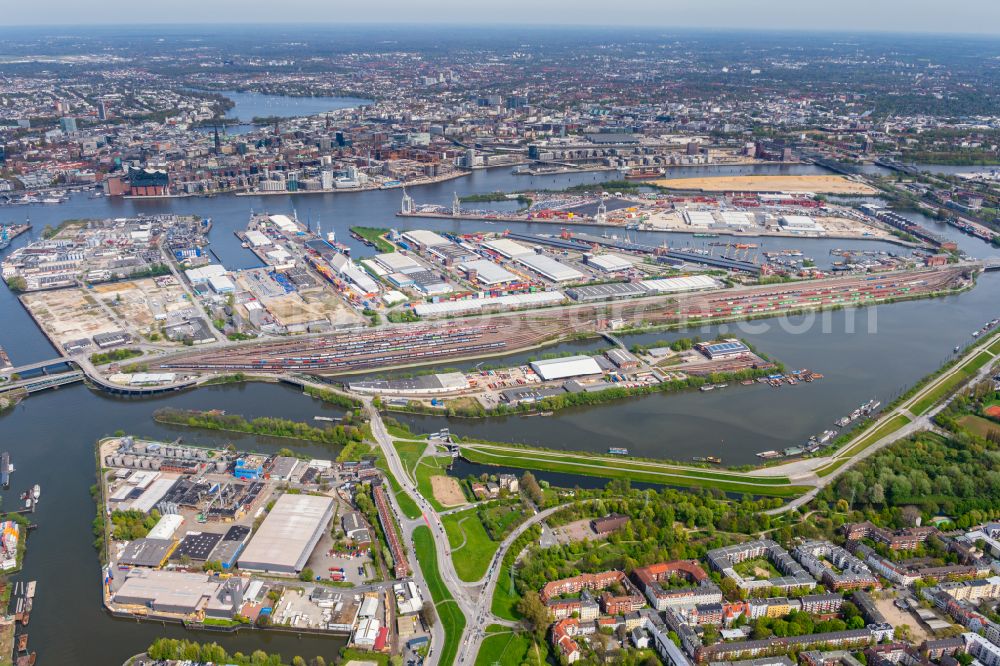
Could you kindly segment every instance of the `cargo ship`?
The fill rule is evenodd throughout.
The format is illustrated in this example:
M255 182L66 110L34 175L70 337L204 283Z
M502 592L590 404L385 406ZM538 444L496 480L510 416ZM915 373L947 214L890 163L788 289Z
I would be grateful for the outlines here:
M6 370L12 368L13 366L12 362L9 356L5 350L1 345L0 348L0 370Z
M5 451L0 456L0 484L4 488L9 488L10 474L13 470L13 466L10 462L10 453Z
M629 449L622 447L608 447L608 454L623 455L629 455Z
M696 456L691 459L696 462L707 462L715 464L721 464L722 460L719 456L706 456L702 457L700 456Z

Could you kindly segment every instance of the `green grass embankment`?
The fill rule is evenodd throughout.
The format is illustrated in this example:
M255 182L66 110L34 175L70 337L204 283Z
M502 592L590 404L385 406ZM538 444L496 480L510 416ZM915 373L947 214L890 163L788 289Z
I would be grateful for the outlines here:
M443 516L442 520L451 547L455 569L460 579L467 582L480 580L486 573L489 564L500 544L490 538L480 519L476 507Z
M805 492L808 488L792 485L787 477L754 476L736 472L714 472L691 468L674 467L657 463L632 460L628 458L616 459L606 458L580 452L555 452L525 448L480 444L462 445L462 455L473 462L537 470L594 476L611 479L626 479L666 485L715 488L723 491L782 497L794 496Z
M449 666L454 663L466 622L464 616L441 577L438 567L437 554L430 529L424 525L414 529L413 536L415 556L419 563L437 611L439 621L444 629L445 635L444 645L438 662L444 666Z

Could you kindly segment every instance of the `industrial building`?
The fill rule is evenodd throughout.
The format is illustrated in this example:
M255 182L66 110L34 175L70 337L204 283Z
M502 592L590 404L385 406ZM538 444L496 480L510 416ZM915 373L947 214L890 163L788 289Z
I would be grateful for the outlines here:
M475 282L485 287L491 287L517 281L519 277L504 268L493 262L485 259L478 260L468 261L461 264L457 267L465 273L470 281Z
M822 231L823 227L816 222L812 217L803 215L783 215L780 219L780 224L787 229L795 231Z
M306 495L291 495L285 494L278 499L238 560L240 569L282 574L295 574L301 571L333 516L335 501L329 497Z
M602 374L601 368L593 357L579 355L563 358L535 361L530 363L531 367L540 378L545 381L557 380L566 378Z
M113 596L114 603L125 606L141 606L159 613L186 615L201 611L207 616L219 618L232 618L240 608L246 583L242 578L230 578L226 582L205 574L143 569L133 569L127 573L125 581Z
M633 262L622 256L614 254L584 254L584 261L585 264L606 273L615 273L629 270L633 268Z
M583 273L544 254L526 254L515 257L515 261L545 278L555 282L564 282L578 280L585 278Z
M532 249L518 242L505 238L498 238L500 239L486 241L482 243L483 247L493 251L509 259L513 259L521 256L533 254Z
M711 360L728 358L750 353L750 349L743 343L735 339L727 339L719 342L696 344L696 348Z

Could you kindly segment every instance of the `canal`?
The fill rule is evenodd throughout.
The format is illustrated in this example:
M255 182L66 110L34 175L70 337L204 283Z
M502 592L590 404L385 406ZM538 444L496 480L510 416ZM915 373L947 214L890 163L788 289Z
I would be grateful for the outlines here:
M754 452L799 444L866 399L877 397L885 402L948 358L953 347L970 341L970 333L998 313L999 274L983 275L976 289L960 295L868 309L681 332L625 336L626 345L687 336L739 335L792 368L807 367L825 374L824 380L792 387L734 386L715 392L657 395L592 408L568 410L546 418L511 417L473 421L435 417L404 417L416 430L433 431L447 424L454 432L490 439L596 451L624 445L636 454L688 460L691 455L720 454L728 464L754 462ZM6 507L16 506L18 492L38 482L43 498L33 519L40 527L31 534L23 579L40 581L30 627L31 643L45 663L76 664L119 663L159 636L216 639L231 651L262 649L292 655L333 657L343 641L254 632L235 637L196 635L178 628L113 620L100 605L100 570L90 526L96 512L88 491L95 480L94 442L119 429L143 436L221 445L228 443L270 451L286 445L284 441L180 430L153 423L151 415L160 406L219 409L248 416L272 415L303 421L336 412L284 385L219 386L150 400L120 400L99 394L79 385L33 396L0 419L0 447L10 452L16 468L10 489L1 495ZM447 220L405 220L395 217L401 194L399 190L313 195L188 198L164 200L124 200L76 194L66 204L0 208L0 221L11 222L30 216L35 234L68 218L97 218L168 212L197 214L214 219L210 249L230 268L255 267L257 260L232 234L246 224L250 211L292 212L333 232L360 257L372 252L348 237L348 227L355 225L459 231L512 229L553 233L558 229L546 224L495 225ZM546 188L552 189L607 180L611 173L591 173L528 177L500 169L477 171L468 177L411 190L418 203L449 204L453 195ZM0 287L0 341L17 365L50 358L55 352L10 292ZM766 248L794 248L825 262L832 247L899 249L884 243L765 238ZM815 173L815 167L767 165L751 167L710 167L679 170L677 176L741 173ZM973 256L996 256L990 247L943 225L935 229L955 239ZM633 234L654 242L695 243L676 234ZM291 446L316 457L334 457L337 451L315 446ZM589 350L607 343L590 341L559 346L556 350ZM514 363L551 350L511 356ZM30 234L14 240L14 248L31 241ZM468 465L460 473L475 473L478 468Z

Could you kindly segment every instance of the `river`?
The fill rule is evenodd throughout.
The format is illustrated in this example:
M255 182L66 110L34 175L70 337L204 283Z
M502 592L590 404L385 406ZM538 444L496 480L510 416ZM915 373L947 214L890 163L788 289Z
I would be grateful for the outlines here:
M885 306L856 312L856 333L847 332L847 311L817 317L828 322L829 333L818 324L798 333L791 328L806 318L791 318L785 327L766 321L768 331L740 325L730 330L791 367L809 367L825 374L825 380L793 387L737 386L714 392L659 395L592 408L564 411L551 417L448 421L451 430L484 438L601 451L612 445L625 445L636 454L686 459L693 455L717 454L733 465L754 461L753 452L798 444L870 396L887 401L946 359L955 345L967 343L971 332L996 314L1000 274L988 274L972 292L940 299ZM16 468L11 489L2 495L8 506L17 505L17 492L40 482L43 495L22 578L40 581L30 628L32 646L44 663L75 664L119 663L160 635L204 638L175 627L128 623L108 617L100 607L100 567L92 544L91 524L95 510L88 491L95 478L93 446L97 438L121 429L144 436L221 444L234 440L239 445L266 450L278 449L284 442L182 431L153 423L151 413L160 406L217 408L249 416L270 415L308 421L325 407L285 386L255 384L212 388L150 400L117 400L78 385L32 396L0 420L0 445L11 453ZM256 266L259 261L232 234L246 224L250 211L296 212L337 235L360 257L372 252L347 236L350 225L420 227L458 231L514 229L553 233L557 228L544 224L504 224L442 220L405 220L394 216L402 196L400 190L310 195L123 200L76 194L66 204L0 208L0 221L19 221L29 214L36 231L69 218L122 216L167 211L212 217L211 248L229 268ZM453 195L568 186L605 180L613 174L592 173L529 177L512 175L509 169L479 170L467 177L410 190L417 202L449 204ZM9 291L0 287L0 341L17 365L53 357L53 349ZM343 641L256 633L220 640L229 649L247 652L259 648L292 654L333 656ZM765 239L767 248L793 247L825 261L831 246L874 248L880 243L792 239ZM671 175L686 176L726 173L816 173L815 166L768 165L749 167L706 167L679 169ZM989 246L942 225L937 230L955 239L973 256L997 256ZM416 429L430 431L446 424L441 417L406 418ZM677 333L625 337L627 345L692 334ZM297 448L316 456L332 457L336 452L309 446ZM564 344L557 349L589 349L604 343ZM670 234L636 234L662 243ZM32 240L28 233L13 242L16 248ZM706 339L716 330L693 331ZM867 328L870 315L876 316L874 330Z

